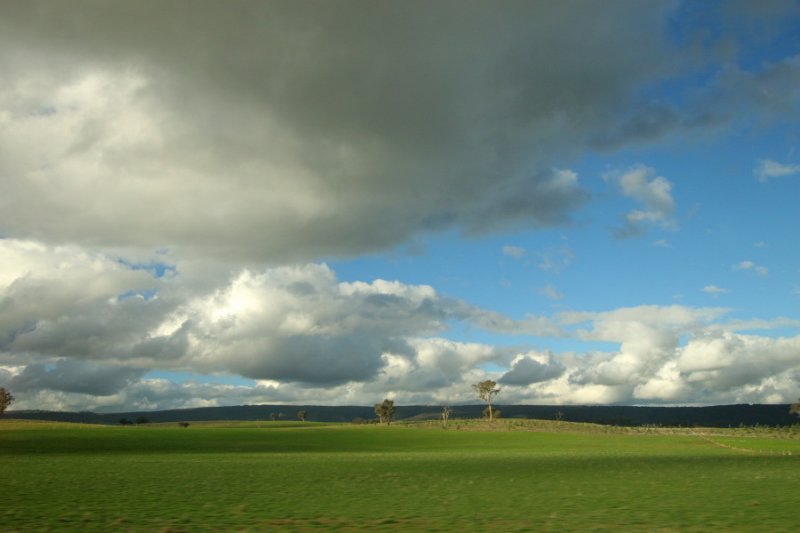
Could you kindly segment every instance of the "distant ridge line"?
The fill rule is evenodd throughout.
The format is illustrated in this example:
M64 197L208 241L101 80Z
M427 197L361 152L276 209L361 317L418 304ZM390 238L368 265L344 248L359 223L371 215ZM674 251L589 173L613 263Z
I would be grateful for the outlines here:
M673 426L731 427L760 425L769 426L786 426L796 424L798 419L789 414L789 404L736 404L726 405L691 407L581 405L497 405L503 418L559 419L572 422L586 422L625 426L652 425ZM131 411L108 413L43 411L31 410L7 411L2 418L43 420L100 424L118 424L122 418L132 421L145 418L148 422L206 421L223 420L271 420L274 416L282 420L297 420L298 411L306 411L308 421L335 422L367 421L376 418L371 406L343 406L264 404L216 407L202 407L153 411ZM438 418L442 407L438 405L397 406L395 420ZM453 405L451 418L479 418L484 405Z

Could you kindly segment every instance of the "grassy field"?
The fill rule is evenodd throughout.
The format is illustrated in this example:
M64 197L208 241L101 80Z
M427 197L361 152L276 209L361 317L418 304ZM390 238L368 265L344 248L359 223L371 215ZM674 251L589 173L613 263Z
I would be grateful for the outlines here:
M528 421L500 422L488 431L485 422L452 422L449 430L423 424L385 427L288 422L193 424L185 430L174 425L105 427L0 420L0 531L375 531L797 531L800 527L797 503L800 486L800 442L796 431L690 430L625 430L578 424Z

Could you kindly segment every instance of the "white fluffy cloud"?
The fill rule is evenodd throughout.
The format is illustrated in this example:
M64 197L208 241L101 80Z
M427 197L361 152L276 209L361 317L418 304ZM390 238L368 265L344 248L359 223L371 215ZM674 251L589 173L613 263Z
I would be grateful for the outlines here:
M565 316L567 321L576 322L590 321L591 329L578 330L578 335L585 339L619 343L619 351L581 371L573 377L579 383L590 383L603 386L624 388L632 390L642 378L653 375L674 356L682 335L699 330L710 321L722 315L722 309L694 309L678 306L666 307L644 306L594 314L573 314Z
M697 403L776 403L793 401L796 396L797 379L800 374L800 336L780 338L738 333L736 329L771 328L772 323L719 323L724 311L717 309L695 309L672 306L623 309L605 313L584 313L563 316L565 323L586 322L591 328L575 332L582 338L618 343L617 351L536 355L532 360L527 356L519 356L501 382L505 382L504 397L514 401L563 404L597 403L674 404ZM558 366L552 369L554 360Z
M401 402L454 403L473 399L469 384L491 377L504 385L503 401L541 403L772 401L792 399L793 376L800 372L800 337L776 338L739 332L796 326L796 321L724 321L726 309L646 306L599 312L564 312L551 317L531 316L518 320L441 295L433 287L382 280L343 282L323 263L238 271L218 286L212 287L179 263L169 276L156 267L74 247L53 247L31 241L0 240L0 339L0 377L18 396L17 408L146 409L255 402L368 403L387 394ZM444 339L455 322L496 334L570 338L579 343L600 343L604 350L562 353ZM256 384L172 383L147 377L154 370L237 376L251 379Z
M748 271L755 272L759 276L763 277L769 275L769 269L766 267L755 263L752 261L746 260L740 262L733 266L733 270L738 271Z
M397 383L402 391L426 391L460 382L464 374L487 362L507 364L513 353L486 345L454 342L432 337L447 330L449 321L465 322L486 329L516 334L557 328L545 319L516 320L439 295L432 287L380 280L369 282L339 282L334 272L323 263L240 271L215 289L194 283L191 271L160 277L155 271L122 259L82 250L7 239L0 241L0 362L9 374L10 385L24 396L39 390L107 396L132 384L152 369L227 374L315 389L355 383L368 391L370 382Z
M718 295L728 293L730 290L714 285L708 285L703 287L702 291L708 294L714 295Z
M170 353L174 347L160 341L141 338L141 332L155 326L163 313L171 308L174 302L167 296L152 299L154 293L168 284L168 280L157 279L145 268L125 264L115 257L70 246L48 246L33 241L0 240L0 351L8 352L15 359L25 360L26 354L103 360L107 359L124 360L137 357L146 352Z
M642 235L648 224L656 224L664 228L673 229L677 226L674 218L675 204L672 194L672 183L663 177L655 175L654 169L643 166L638 166L620 174L608 174L605 179L614 181L619 187L623 195L642 204L642 208L631 211L626 215L623 225L614 231L616 238L627 238Z

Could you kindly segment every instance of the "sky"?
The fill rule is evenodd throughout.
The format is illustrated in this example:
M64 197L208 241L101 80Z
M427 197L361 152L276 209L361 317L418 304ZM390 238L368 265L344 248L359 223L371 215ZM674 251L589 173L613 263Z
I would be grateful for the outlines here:
M437 1L209 1L139 2L10 0L0 16L0 382L18 398L13 408L107 412L264 403L369 405L391 397L398 405L479 403L470 385L491 378L499 383L498 403L544 404L697 405L792 402L800 395L800 152L800 1Z

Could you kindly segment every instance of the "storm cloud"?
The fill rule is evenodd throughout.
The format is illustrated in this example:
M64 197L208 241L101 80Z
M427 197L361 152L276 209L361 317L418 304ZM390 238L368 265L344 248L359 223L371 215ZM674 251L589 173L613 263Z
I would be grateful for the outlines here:
M556 158L579 152L619 117L621 109L637 109L638 85L665 77L675 69L663 25L668 3L510 3L500 10L481 2L345 2L200 2L164 4L87 2L83 5L47 2L13 2L5 6L0 41L3 86L0 103L4 110L0 172L15 179L4 180L0 197L0 224L8 236L106 246L178 249L181 253L278 262L313 259L324 255L347 256L390 247L416 234L458 227L469 233L570 224L575 211L590 198L573 172L558 168Z

